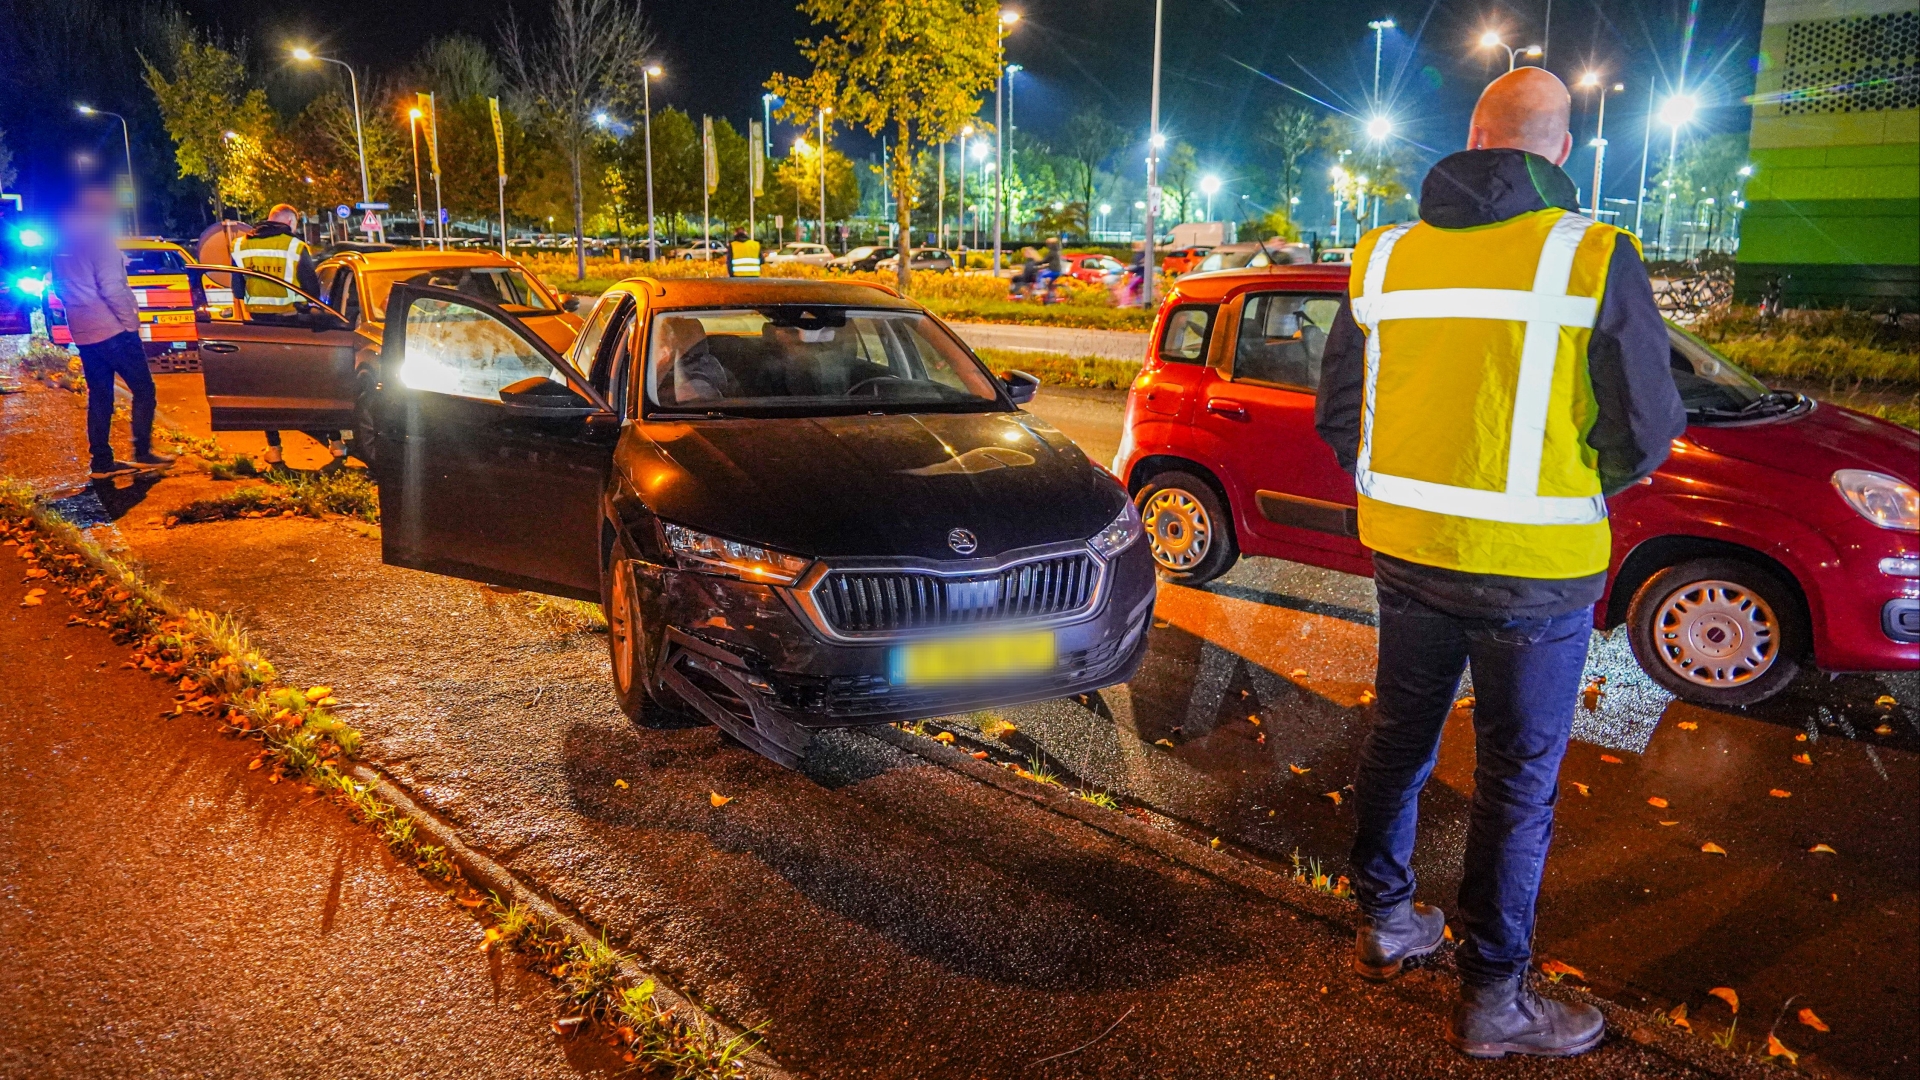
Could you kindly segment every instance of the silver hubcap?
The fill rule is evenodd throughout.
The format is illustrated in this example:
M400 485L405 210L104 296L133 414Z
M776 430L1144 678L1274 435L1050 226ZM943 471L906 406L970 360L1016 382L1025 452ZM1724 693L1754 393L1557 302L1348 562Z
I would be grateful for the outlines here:
M632 686L634 679L634 629L632 617L631 576L632 572L626 560L615 560L609 610L606 614L613 657L614 674L618 690L625 694Z
M1143 519L1152 554L1160 565L1170 570L1185 571L1200 563L1210 550L1213 536L1210 518L1204 506L1187 491L1175 487L1153 492L1144 505Z
M1777 656L1779 624L1774 612L1759 595L1735 582L1710 580L1691 583L1671 593L1662 603L1653 622L1659 656L1674 673L1707 687L1735 687L1755 680L1772 666Z

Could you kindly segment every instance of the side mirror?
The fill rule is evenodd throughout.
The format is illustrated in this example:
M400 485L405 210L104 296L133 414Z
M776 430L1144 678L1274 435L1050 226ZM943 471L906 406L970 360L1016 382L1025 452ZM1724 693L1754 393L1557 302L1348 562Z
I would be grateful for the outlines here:
M581 297L574 294L568 294L562 305L564 310L571 313L576 312L581 305Z
M586 418L599 412L598 408L564 383L536 376L513 383L499 391L500 399L508 414L532 418L563 419Z
M1029 373L1018 370L1012 370L1000 375L1001 381L1011 401L1017 405L1023 405L1033 400L1041 384L1040 379Z

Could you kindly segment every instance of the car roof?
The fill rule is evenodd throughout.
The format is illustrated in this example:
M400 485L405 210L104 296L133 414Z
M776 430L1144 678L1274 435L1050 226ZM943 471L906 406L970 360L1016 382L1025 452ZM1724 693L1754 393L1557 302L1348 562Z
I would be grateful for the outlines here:
M322 261L350 260L362 263L370 270L394 269L398 270L415 269L425 270L464 266L518 266L517 262L496 252L469 250L440 250L367 252L349 251L335 252Z
M650 306L663 308L813 304L922 310L920 305L875 282L837 282L802 279L765 278L753 279L721 278L633 278L620 282L617 289L651 297Z
M123 237L118 239L117 246L123 250L170 250L186 256L186 250L179 245L166 240L137 237Z
M1270 286L1285 287L1289 285L1345 292L1349 279L1347 264L1285 264L1278 265L1220 270L1189 275L1179 279L1176 285L1179 297L1189 300L1221 300L1233 292L1244 291L1249 287Z

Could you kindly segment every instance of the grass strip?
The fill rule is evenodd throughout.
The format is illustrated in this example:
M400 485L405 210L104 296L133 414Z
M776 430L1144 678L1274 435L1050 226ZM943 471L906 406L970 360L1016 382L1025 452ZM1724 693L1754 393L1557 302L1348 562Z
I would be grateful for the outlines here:
M1140 363L1095 356L1074 356L1063 353L988 348L975 351L996 372L1014 369L1023 370L1041 379L1043 387L1058 387L1126 390L1140 374L1142 367Z
M127 665L175 683L177 691L168 717L197 716L217 721L224 733L262 744L248 769L269 769L269 783L295 782L340 801L356 820L376 830L392 851L431 879L453 888L449 895L476 914L484 902L459 896L467 884L445 849L418 836L414 819L375 796L370 785L348 774L348 764L361 746L362 734L330 711L339 702L324 684L303 688L287 684L234 617L177 606L145 582L133 567L99 545L37 498L30 484L0 477L0 546L15 548L30 587L22 604L39 605L47 588L57 586L77 610L69 624L95 626L133 649ZM555 1021L555 1031L568 1035L584 1023L598 1026L638 1071L683 1080L745 1080L745 1055L758 1044L751 1031L724 1041L704 1028L652 1006L653 982L629 983L618 971L630 958L605 943L543 940L524 913L515 920L496 910L482 948L506 940L557 981L573 1015Z

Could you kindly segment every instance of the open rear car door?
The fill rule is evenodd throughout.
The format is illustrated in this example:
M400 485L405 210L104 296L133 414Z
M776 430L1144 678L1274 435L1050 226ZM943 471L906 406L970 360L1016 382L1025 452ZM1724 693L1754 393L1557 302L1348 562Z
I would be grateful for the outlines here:
M390 564L596 602L600 600L600 529L602 505L622 412L588 384L561 355L511 314L490 302L453 290L403 283L394 286L388 300L379 381L373 397L384 558Z
M195 266L188 271L194 298L204 384L213 431L334 430L352 427L356 354L363 340L350 321L319 300L277 278L239 269ZM276 303L248 302L247 293L275 299Z

